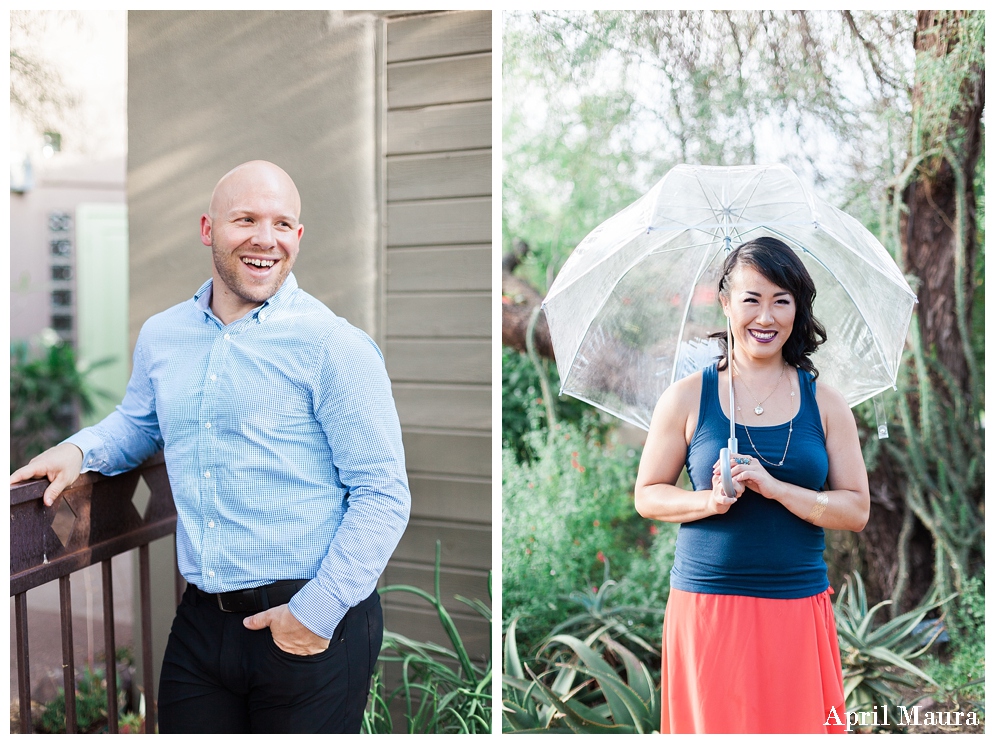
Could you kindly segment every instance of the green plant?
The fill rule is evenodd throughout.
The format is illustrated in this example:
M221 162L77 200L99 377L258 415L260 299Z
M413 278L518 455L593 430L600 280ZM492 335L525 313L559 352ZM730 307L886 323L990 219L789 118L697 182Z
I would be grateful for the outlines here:
M452 649L429 642L415 641L385 630L383 646L379 660L387 664L397 664L400 668L401 682L393 691L386 691L381 675L376 675L371 695L372 703L364 715L363 731L367 733L389 733L394 729L389 710L392 701L399 698L404 702L407 733L490 733L490 724L492 666L490 659L484 666L471 660L454 621L443 604L440 589L441 561L441 542L436 542L434 595L410 585L392 585L379 589L381 594L398 591L414 594L428 602L436 611L443 629L452 644ZM457 595L456 599L476 611L489 622L491 618L490 608L479 600L470 600Z
M984 583L979 576L973 576L965 584L964 592L955 598L949 613L951 621L947 624L950 640L942 655L930 659L925 669L937 681L939 688L937 694L947 700L955 702L968 697L971 701L971 708L984 708L985 656L985 610Z
M841 590L834 607L843 668L845 704L847 711L872 710L875 705L897 705L901 703L901 697L893 685L915 688L917 682L916 677L936 686L936 680L911 662L926 652L943 628L942 623L935 623L929 637L924 640L916 631L928 613L953 598L933 599L874 628L875 613L892 602L886 599L869 609L863 583L859 573L854 573Z
M505 640L505 673L503 677L503 733L559 732L564 733L649 733L658 729L660 717L660 693L647 666L625 647L611 639L603 627L582 639L571 635L560 634L550 638L543 651L553 651L546 659L536 657L537 671L522 663L518 654L516 628L518 617L510 623ZM619 660L621 669L616 669L607 659Z
M76 693L76 715L77 729L85 733L97 731L106 726L107 718L107 694L103 670L92 670L88 667L83 669L77 682ZM38 731L44 733L64 733L66 729L65 723L66 707L64 690L60 688L55 698L49 703L37 724Z
M106 393L91 387L87 380L92 371L113 361L107 358L88 364L80 363L72 346L61 341L53 332L43 335L38 347L23 341L13 341L10 345L10 461L11 471L23 465L34 456L64 439L75 432L77 413L85 415L93 411L94 396L111 397Z
M505 620L520 614L519 634L534 645L573 611L568 595L580 587L595 587L600 583L606 561L621 578L612 598L617 604L663 608L669 591L669 573L677 526L644 520L635 510L632 496L638 462L638 450L621 443L613 432L602 438L570 422L561 422L550 432L532 432L526 437L537 454L531 462L521 462L506 448L503 458L503 601Z
M536 453L527 435L534 431L548 431L548 411L543 398L539 369L529 356L503 346L502 353L502 446L513 451L518 462L534 460ZM567 396L553 395L553 411L557 422L568 422L603 439L612 425L589 405L577 399ZM537 362L546 378L549 390L554 391L559 388L559 378L555 364L538 358Z
M659 640L664 612L664 607L642 607L627 605L614 605L610 601L620 585L609 577L610 565L606 558L603 583L598 587L576 590L564 599L581 607L581 611L569 616L552 629L542 643L547 645L555 637L565 633L584 638L596 630L608 634L618 642L626 642L632 646L631 650L643 659L652 658L659 660L660 652L653 644Z

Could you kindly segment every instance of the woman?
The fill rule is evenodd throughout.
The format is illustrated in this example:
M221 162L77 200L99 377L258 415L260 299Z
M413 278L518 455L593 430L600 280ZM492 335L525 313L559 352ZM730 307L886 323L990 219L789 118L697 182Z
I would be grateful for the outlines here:
M636 508L643 517L680 524L664 629L661 732L831 733L844 730L842 675L823 549L824 528L861 531L869 515L868 483L854 419L841 393L815 380L818 374L808 356L827 338L811 311L816 289L805 267L786 244L774 238L760 238L737 247L727 258L719 285L720 304L731 323L733 346L731 369L726 350L718 363L667 388L655 409L636 481ZM729 377L731 373L735 396L738 452L732 467L735 495L725 495L717 457L729 438ZM686 465L693 491L675 486Z

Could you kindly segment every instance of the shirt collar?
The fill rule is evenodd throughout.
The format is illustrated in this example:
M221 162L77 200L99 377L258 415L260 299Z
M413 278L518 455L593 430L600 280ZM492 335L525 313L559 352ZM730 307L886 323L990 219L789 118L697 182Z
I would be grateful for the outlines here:
M290 295L299 287L293 272L291 272L276 293L247 316L255 318L259 322L264 321L271 316L272 312L287 302ZM209 278L198 290L193 297L194 305L210 317L215 317L210 307L213 288L213 278Z

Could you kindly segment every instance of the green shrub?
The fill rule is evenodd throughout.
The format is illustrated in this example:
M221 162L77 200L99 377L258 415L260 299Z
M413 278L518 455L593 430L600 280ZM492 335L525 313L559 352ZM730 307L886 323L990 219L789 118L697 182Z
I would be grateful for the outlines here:
M503 459L503 604L506 620L520 614L519 636L532 645L576 609L566 597L582 586L596 592L608 562L614 576L622 577L615 592L616 603L663 607L668 592L670 563L677 527L640 518L632 502L639 452L618 443L614 435L602 438L597 431L584 431L579 425L563 422L548 436L544 431L531 431L524 441L537 454L531 462L519 462L512 451L505 449Z
M942 653L930 659L926 669L938 684L940 696L947 700L969 699L984 704L985 660L985 610L984 581L975 575L965 582L963 593L953 601L947 625L950 641Z
M502 447L512 450L517 461L531 461L536 454L528 443L526 435L536 430L547 428L547 412L542 397L539 373L528 356L503 346L502 353ZM612 420L587 404L569 396L555 396L553 403L554 415L559 423L569 422L588 430L597 430L601 437L612 427ZM539 360L552 392L559 389L559 379L555 364L546 360Z
M88 365L81 365L72 346L61 341L52 331L48 331L35 346L23 341L12 341L10 345L10 464L11 472L25 464L33 457L76 432L77 414L89 414L93 409L94 396L109 397L105 392L93 389L87 381L92 370L110 363L112 359L103 359Z

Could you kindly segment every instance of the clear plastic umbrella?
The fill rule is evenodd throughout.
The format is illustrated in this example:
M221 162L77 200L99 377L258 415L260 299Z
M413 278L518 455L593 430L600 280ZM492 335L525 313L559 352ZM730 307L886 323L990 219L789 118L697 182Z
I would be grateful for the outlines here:
M727 327L716 293L723 262L728 250L760 236L775 236L796 251L817 285L814 313L827 329L828 339L812 357L823 381L839 390L852 407L894 384L916 297L886 249L857 220L820 200L785 166L706 167L681 165L674 168L644 196L596 228L578 245L557 276L543 304L549 326L563 393L578 398L647 430L655 405L667 386L716 360L719 345L708 336Z

